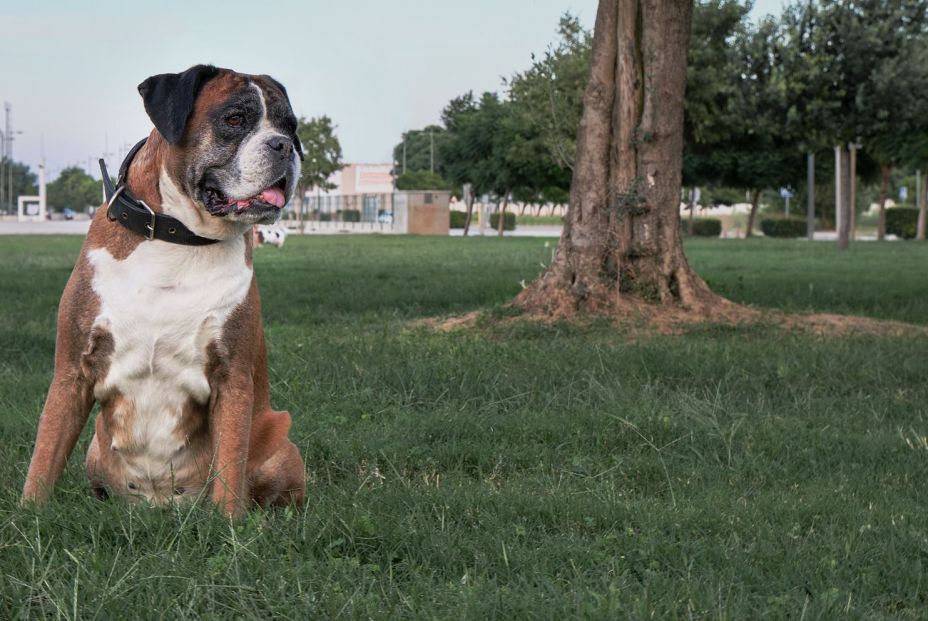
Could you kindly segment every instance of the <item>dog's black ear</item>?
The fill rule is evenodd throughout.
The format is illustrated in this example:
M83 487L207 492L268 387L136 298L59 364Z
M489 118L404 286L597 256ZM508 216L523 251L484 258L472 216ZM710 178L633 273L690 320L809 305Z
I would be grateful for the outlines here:
M170 144L176 144L181 140L188 118L192 111L197 95L204 84L220 71L212 65L197 65L181 73L161 74L149 77L138 86L138 90L143 99L145 110L156 128Z

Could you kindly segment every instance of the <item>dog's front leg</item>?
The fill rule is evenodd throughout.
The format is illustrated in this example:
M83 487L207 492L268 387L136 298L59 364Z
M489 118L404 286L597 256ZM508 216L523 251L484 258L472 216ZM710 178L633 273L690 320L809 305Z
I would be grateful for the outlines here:
M93 403L92 389L82 377L56 370L39 423L36 442L23 491L22 503L34 502L39 504L47 500L67 461L86 422Z
M218 509L228 516L238 516L244 513L247 496L246 491L246 466L251 428L253 403L252 379L249 372L231 373L219 390L211 411L209 422L213 453L213 467L212 498Z

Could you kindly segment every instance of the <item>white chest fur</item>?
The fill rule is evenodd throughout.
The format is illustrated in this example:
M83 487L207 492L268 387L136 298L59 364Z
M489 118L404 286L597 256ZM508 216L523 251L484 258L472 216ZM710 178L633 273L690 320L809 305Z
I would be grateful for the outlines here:
M122 423L126 426L123 440L128 446L112 446L126 462L128 476L155 485L182 466L175 458L185 441L176 433L184 407L190 400L202 404L208 401L211 389L205 372L208 345L220 337L222 329L231 312L246 298L253 272L245 262L244 239L238 238L218 244L202 247L181 246L159 241L143 241L125 260L117 260L104 248L92 250L87 254L94 271L93 288L100 300L100 311L95 323L112 334L114 346L107 375L95 385L95 397L102 402L117 393L130 405L131 412Z

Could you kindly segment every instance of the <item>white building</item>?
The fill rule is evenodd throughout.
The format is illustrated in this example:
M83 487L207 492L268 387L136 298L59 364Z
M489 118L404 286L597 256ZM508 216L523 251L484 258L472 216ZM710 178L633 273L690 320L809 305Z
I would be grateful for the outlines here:
M393 165L389 163L349 163L329 177L328 181L336 186L333 190L322 191L317 188L313 188L307 192L307 196L346 196L362 194L385 194L393 192L393 178L391 172Z

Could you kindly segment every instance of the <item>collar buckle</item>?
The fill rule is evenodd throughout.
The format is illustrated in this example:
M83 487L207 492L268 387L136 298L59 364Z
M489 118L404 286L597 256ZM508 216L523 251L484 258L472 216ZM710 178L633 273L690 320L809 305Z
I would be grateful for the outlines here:
M150 223L145 225L149 232L148 233L147 237L150 241L155 239L155 230L156 214L144 201L140 199L136 199L138 203L142 205L149 213L151 218ZM120 191L122 188L120 186Z

